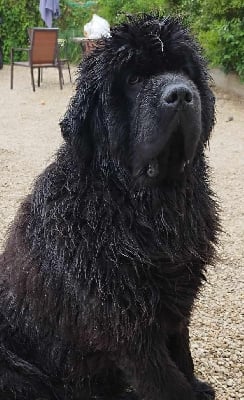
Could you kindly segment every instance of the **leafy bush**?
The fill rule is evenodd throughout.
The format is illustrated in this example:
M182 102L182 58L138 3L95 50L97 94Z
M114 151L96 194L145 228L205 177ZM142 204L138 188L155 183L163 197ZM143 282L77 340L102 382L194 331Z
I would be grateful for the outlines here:
M236 71L244 81L244 21L236 18L226 22L225 20L218 30L219 34L219 44L218 48L219 58L219 62L218 64L223 66L225 72Z
M36 0L18 0L16 3L16 0L0 0L0 15L2 22L0 26L0 36L3 46L4 62L9 62L10 52L11 47L26 47L28 41L28 37L27 28L35 26L42 26L40 15L37 4Z
M212 66L221 66L225 72L236 71L243 80L244 78L244 5L243 0L183 0L174 8L174 12L180 13L190 26L198 38L204 49L207 57Z
M125 19L126 14L143 13L148 13L154 11L161 11L165 10L166 6L166 0L150 0L152 1L144 0L98 0L98 8L97 12L103 17L107 19L111 24L117 23Z
M61 48L61 57L67 57L74 63L78 63L80 60L82 55L80 46L72 41L72 37L78 36L79 37L83 36L84 24L89 21L92 17L92 15L95 10L95 6L92 7L93 2L86 2L92 6L86 7L72 0L60 0L61 15L57 21L56 19L56 23L60 30L59 37L65 39L65 44L63 48Z
M39 1L35 0L0 0L0 17L3 23L0 26L0 39L3 44L4 62L9 64L10 60L10 51L11 47L26 47L28 44L28 28L33 27L44 27L45 25L41 18L39 10ZM58 26L60 30L59 35L62 38L66 39L66 44L61 51L62 53L66 51L65 57L67 56L74 62L79 60L81 56L81 51L79 46L71 41L72 36L81 36L83 33L83 26L91 17L94 10L92 7L86 8L78 5L76 8L76 3L68 0L60 0L61 16L57 19L53 19L53 27Z
M243 0L140 0L100 0L98 4L98 13L112 23L118 22L124 19L126 13L146 12L150 12L151 10L174 14L180 14L186 24L190 26L200 42L211 65L214 66L221 66L225 72L236 71L244 80L244 5Z
M126 14L141 12L159 11L168 14L180 14L185 22L190 26L202 45L212 66L222 66L225 72L236 71L244 81L244 5L243 0L129 0L88 0L83 2L76 0L60 0L61 17L54 21L54 26L58 26L60 30L60 37L65 39L65 45L61 50L63 56L67 56L72 62L78 62L81 57L81 48L70 39L74 36L83 36L83 25L90 20L94 12L105 18L112 24L122 21ZM9 62L10 47L25 47L28 41L27 28L35 26L45 26L40 16L38 0L0 0L0 18L2 17L3 23L0 27L0 38L3 43L4 61Z

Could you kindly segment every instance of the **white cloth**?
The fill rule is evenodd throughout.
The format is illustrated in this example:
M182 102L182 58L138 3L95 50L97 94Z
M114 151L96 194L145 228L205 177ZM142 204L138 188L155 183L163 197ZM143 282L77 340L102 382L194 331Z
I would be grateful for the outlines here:
M110 26L108 22L106 20L95 14L93 14L91 21L84 25L84 36L89 39L98 39L102 37L103 36L110 36Z

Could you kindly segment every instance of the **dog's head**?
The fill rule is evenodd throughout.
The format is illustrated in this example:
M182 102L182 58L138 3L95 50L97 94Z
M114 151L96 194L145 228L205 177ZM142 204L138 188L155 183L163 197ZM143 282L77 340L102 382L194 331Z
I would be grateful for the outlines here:
M118 161L138 183L145 185L157 184L162 181L179 177L189 168L208 139L214 123L214 97L208 85L208 76L205 63L198 46L188 32L177 19L145 16L138 18L133 18L129 22L116 27L112 30L110 38L104 39L79 67L76 92L61 124L64 138L71 144L84 160L100 160L104 162Z

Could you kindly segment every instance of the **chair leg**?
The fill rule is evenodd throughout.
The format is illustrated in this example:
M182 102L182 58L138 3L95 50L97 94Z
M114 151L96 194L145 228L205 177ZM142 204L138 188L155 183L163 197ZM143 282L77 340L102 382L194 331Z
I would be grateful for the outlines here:
M14 69L14 65L15 64L11 63L11 75L10 88L13 89L13 79Z
M63 79L63 75L61 65L59 64L57 68L58 68L59 76L60 89L62 90L63 88L63 84L62 83Z
M64 81L63 68L62 69L63 64L60 64L62 76L62 83L64 86Z
M34 77L33 69L34 70L32 66L30 67L31 73L31 79L33 91L35 92L35 88Z
M13 89L13 82L14 66L14 51L15 50L11 49L11 71L10 84L10 88Z
M38 87L40 87L41 74L41 70L39 66L38 71Z
M70 69L69 61L67 61L67 65L70 79L71 84L72 82L72 81Z

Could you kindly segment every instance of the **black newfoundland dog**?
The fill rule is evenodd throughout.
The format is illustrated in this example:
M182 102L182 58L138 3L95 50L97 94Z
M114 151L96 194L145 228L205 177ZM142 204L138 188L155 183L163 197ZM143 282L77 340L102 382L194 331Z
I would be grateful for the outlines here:
M112 30L111 37L101 42L95 51L86 58L80 66L76 92L61 123L62 132L65 140L54 161L36 181L32 193L25 199L10 230L4 252L0 258L0 400L85 400L94 399L185 400L214 399L214 392L211 387L195 378L189 343L188 326L194 302L203 281L206 264L213 264L218 230L218 215L213 193L209 187L208 169L204 153L214 122L214 98L208 85L208 76L205 63L194 40L177 19L145 16L134 18Z

